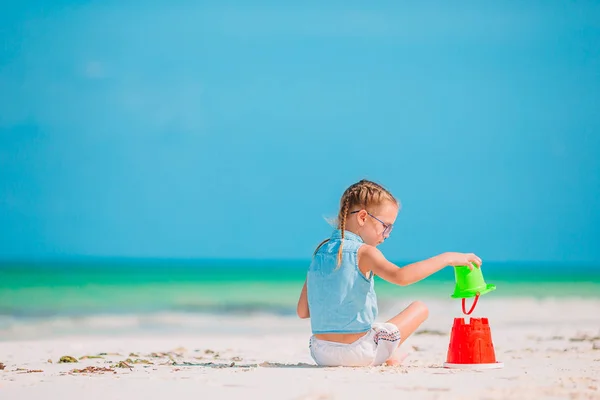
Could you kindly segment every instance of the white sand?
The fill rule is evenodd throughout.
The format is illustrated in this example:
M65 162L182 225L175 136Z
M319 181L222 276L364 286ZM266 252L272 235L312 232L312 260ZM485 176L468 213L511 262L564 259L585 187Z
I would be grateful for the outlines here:
M283 317L205 318L206 328L196 335L152 333L132 336L97 336L84 334L21 341L13 340L0 342L0 361L7 366L0 373L0 399L69 399L192 398L331 399L400 398L423 399L600 399L600 300L571 299L567 300L495 299L482 298L474 316L489 317L497 359L505 364L503 370L463 371L443 369L453 317L460 316L460 303L452 301L430 303L431 315L419 334L409 338L402 348L410 354L401 367L345 368L316 368L308 352L309 321ZM116 372L77 374L68 371L89 366L108 367L128 358L149 360L155 364L134 364L131 368L113 368ZM87 359L75 364L57 364L63 354L78 357L99 353L120 353L99 359ZM152 352L171 352L170 356L150 357ZM393 310L383 310L383 318L391 316ZM407 302L399 301L397 307L405 306ZM128 355L136 352L140 357Z

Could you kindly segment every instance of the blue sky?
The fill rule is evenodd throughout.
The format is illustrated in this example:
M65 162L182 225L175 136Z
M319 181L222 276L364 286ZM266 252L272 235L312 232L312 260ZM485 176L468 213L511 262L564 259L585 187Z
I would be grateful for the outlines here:
M391 260L416 260L447 251L477 252L486 261L538 261L600 264L600 160L600 4L593 2L465 2L451 6L443 2L378 2L304 2L288 6L280 2L106 1L63 1L2 2L0 14L0 258L84 256L246 258L309 258L314 246L331 232L323 217L336 215L339 197L347 185L366 177L386 185L404 204L392 236L381 248Z

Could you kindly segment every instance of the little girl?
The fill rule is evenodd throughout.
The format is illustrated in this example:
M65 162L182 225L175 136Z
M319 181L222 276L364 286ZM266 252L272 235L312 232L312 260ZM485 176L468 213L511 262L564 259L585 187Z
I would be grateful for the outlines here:
M377 247L390 235L399 210L399 202L385 188L371 181L362 180L348 188L342 195L338 217L338 229L334 230L330 238L322 242L315 250L297 306L297 313L300 318L310 318L312 331L309 345L312 358L320 366L372 366L386 363L392 365L400 362L393 358L395 350L428 318L428 309L421 301L415 301L400 313L385 323L376 323L378 309L373 277L377 275L387 281L402 286L413 284L448 266L471 265L481 266L481 259L474 254L449 252L400 268L387 260Z

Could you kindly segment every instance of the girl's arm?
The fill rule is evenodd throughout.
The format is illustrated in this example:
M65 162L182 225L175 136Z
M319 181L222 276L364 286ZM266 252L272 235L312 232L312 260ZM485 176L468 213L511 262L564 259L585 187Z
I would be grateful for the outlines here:
M297 307L297 315L301 318L309 318L310 316L307 297L307 292L306 279L300 295L300 296Z
M462 265L469 266L473 264L480 268L482 260L473 253L460 253L450 252L441 254L428 259L400 267L388 261L377 247L367 245L363 245L359 250L359 268L366 271L371 270L383 279L392 283L402 286L410 285L423 279L442 269L447 266L458 266Z

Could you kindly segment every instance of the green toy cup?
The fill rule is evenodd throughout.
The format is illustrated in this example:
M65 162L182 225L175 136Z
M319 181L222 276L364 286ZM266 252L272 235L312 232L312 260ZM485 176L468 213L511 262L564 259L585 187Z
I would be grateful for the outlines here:
M486 284L482 274L481 269L474 265L473 269L471 271L468 266L458 266L454 267L456 284L454 293L450 296L453 298L469 298L485 294L496 289L496 286L492 284Z

